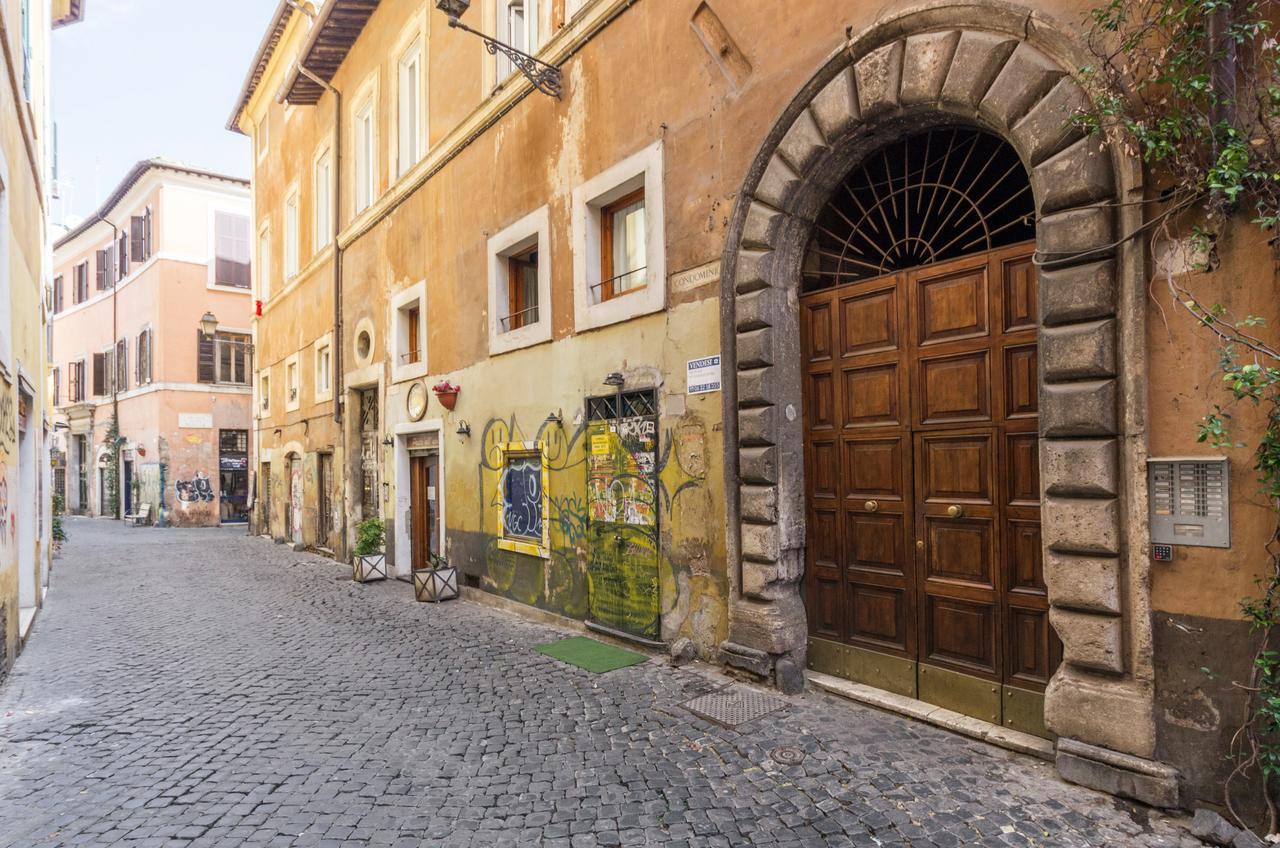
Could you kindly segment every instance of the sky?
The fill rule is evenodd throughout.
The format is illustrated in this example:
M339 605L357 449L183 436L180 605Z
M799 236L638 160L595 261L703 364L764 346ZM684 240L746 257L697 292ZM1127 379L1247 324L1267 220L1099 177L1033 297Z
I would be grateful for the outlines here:
M159 156L237 176L250 177L250 141L224 128L252 58L277 5L276 0L134 0L85 0L85 20L53 32L53 115L58 126L59 182L64 186L61 203L54 202L54 219L90 215L139 160Z

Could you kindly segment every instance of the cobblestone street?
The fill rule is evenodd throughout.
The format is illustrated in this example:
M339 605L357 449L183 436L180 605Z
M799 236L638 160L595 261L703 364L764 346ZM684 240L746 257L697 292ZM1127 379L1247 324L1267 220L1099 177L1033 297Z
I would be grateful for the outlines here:
M1061 782L1048 764L816 693L788 699L785 710L731 730L698 719L678 705L728 682L710 667L671 668L662 658L597 676L533 652L563 632L467 601L420 606L405 583L353 584L344 566L229 529L157 531L73 518L48 599L26 650L0 688L0 845L7 846L497 846L978 845L1199 846L1163 815ZM783 768L768 757L777 745L796 745L807 754L800 764Z

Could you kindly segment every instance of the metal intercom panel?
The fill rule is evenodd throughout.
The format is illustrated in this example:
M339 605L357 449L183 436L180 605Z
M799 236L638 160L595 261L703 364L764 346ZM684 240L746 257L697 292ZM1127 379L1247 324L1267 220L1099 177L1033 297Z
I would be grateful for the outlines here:
M1230 523L1228 459L1222 458L1171 457L1149 459L1148 475L1151 543L1225 548L1230 546Z

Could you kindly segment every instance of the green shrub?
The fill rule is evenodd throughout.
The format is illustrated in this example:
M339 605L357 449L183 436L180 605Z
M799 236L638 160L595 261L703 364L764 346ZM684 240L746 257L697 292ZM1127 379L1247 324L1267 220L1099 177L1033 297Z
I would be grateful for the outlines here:
M374 517L360 522L357 526L357 536L354 553L359 556L370 555L382 551L384 546L385 526L381 518Z

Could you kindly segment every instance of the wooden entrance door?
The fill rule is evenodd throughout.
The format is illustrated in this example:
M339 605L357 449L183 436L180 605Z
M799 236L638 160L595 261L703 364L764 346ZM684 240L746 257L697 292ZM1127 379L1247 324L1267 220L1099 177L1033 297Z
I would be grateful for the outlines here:
M1059 649L1049 627L1041 563L1039 516L1035 273L1028 244L807 294L801 298L808 525L805 586L814 666L1021 729L1044 733L1038 698L1058 661Z
M438 453L410 454L410 528L412 569L427 568L431 563L431 554L439 555L437 496L438 488Z

